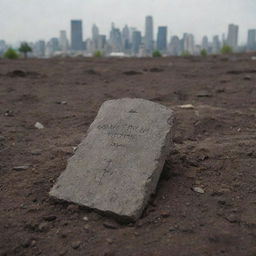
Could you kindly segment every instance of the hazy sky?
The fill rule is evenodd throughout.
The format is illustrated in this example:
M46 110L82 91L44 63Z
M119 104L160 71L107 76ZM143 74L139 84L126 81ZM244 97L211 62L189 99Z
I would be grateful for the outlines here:
M113 21L117 26L122 28L126 24L132 26L144 31L145 15L152 15L154 18L154 28L156 33L157 25L168 25L169 36L176 34L180 36L185 32L192 32L196 37L196 42L201 41L201 37L205 34L211 37L216 34L227 33L227 27L229 23L234 23L240 25L240 42L245 42L248 28L256 28L256 0L0 0L0 39L4 39L8 42L13 42L21 40L32 41L40 39L49 39L52 37L58 37L60 30L67 30L68 38L70 34L70 19L83 19L84 38L91 36L91 27L94 22L100 27L100 33L104 34L108 33Z

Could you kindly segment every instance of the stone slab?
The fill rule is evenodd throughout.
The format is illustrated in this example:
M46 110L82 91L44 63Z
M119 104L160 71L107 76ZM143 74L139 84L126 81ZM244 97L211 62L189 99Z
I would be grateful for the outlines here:
M167 156L171 147L171 143L173 120L173 111L162 105L141 99L126 99L111 100L104 102L99 111L97 116L87 132L87 136L78 147L76 153L69 159L66 170L60 176L50 192L50 196L63 200L76 203L108 214L112 214L120 218L124 218L128 220L135 221L140 217L152 193L154 193Z

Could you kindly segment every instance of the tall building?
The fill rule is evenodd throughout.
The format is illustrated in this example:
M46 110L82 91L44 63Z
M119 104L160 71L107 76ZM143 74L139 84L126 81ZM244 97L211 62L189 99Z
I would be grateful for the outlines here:
M238 47L238 35L239 27L237 25L231 24L230 24L228 28L228 34L226 44L233 48L234 51L236 51Z
M60 50L64 53L66 53L68 50L68 41L66 31L63 30L61 31L60 32L59 44Z
M207 36L204 36L202 40L202 49L206 50L208 52L209 47L209 43L208 38Z
M153 28L153 17L151 16L147 16L145 22L145 49L147 54L151 54L153 50L154 43Z
M132 35L132 53L133 55L137 55L139 52L140 46L142 42L142 36L140 31L134 31Z
M114 23L113 22L112 27L110 34L110 43L112 50L112 52L122 52L123 48L122 41L122 35L120 29L116 28L115 27Z
M165 26L160 26L159 28L158 26L157 42L157 49L162 52L166 52L167 48L167 27Z
M126 24L122 31L122 37L123 49L127 52L129 49L130 51L130 30L128 26Z
M82 21L80 20L71 20L71 49L75 51L80 51L84 50L83 36L82 29Z
M182 51L181 42L178 36L172 36L171 39L169 47L169 51L171 56L178 56L180 55Z
M214 54L218 54L220 51L221 47L221 43L218 35L216 35L213 37L212 48L212 53Z
M251 29L249 30L248 31L247 47L248 52L249 51L253 51L256 50L256 29Z
M34 46L33 53L34 53L36 57L44 57L45 55L46 45L44 40L40 40L36 42Z
M184 53L193 54L194 54L195 46L194 42L194 38L193 34L184 33L183 38L183 49Z

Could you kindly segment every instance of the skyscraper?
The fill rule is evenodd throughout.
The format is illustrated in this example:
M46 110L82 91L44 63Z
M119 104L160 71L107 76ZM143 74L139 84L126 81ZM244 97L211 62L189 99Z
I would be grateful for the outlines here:
M63 30L61 31L60 32L60 36L59 40L60 50L65 53L67 52L68 48L68 41L66 33L67 32Z
M162 52L165 52L167 49L167 27L165 26L160 26L159 28L158 26L157 42L157 49Z
M139 52L140 46L142 42L142 38L141 33L140 31L134 31L132 35L132 53L133 55L137 55Z
M227 43L226 41L227 45L228 45L233 48L234 52L237 49L238 45L238 35L239 27L237 25L231 24L230 24L228 28L228 32Z
M218 54L220 51L221 45L220 40L218 35L215 35L213 38L212 49L212 53L214 54Z
M249 30L248 31L247 47L247 50L250 51L256 50L256 29L251 29Z
M181 53L181 42L178 36L172 36L171 39L170 43L169 48L170 55L175 56L179 56Z
M76 51L80 51L84 50L83 38L82 29L82 21L80 20L71 20L71 49Z
M183 38L183 51L186 53L190 54L194 54L195 46L194 42L194 38L193 34L184 33Z
M151 54L153 50L154 41L153 32L153 18L152 16L148 16L146 17L145 26L145 49L147 54Z
M208 37L206 36L204 36L202 40L202 49L206 50L208 53L209 44Z

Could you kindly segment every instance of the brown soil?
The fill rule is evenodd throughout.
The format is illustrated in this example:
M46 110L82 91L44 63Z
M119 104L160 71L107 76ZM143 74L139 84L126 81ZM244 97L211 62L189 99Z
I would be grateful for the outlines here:
M65 59L0 61L0 191L0 255L6 255L147 255L195 256L202 255L241 255L256 256L256 72L256 62L244 55L231 57L185 58L135 59ZM176 114L175 146L166 164L157 192L146 209L143 217L136 224L122 225L96 213L70 204L57 202L48 197L48 193L56 179L65 168L67 160L73 153L73 147L77 146L85 135L101 104L106 100L123 97L138 97L155 101L172 108ZM33 127L36 122L42 123L45 127L42 131ZM193 104L195 109L183 109L179 107L184 104ZM204 189L203 195L194 191L195 186ZM15 168L18 166L25 166L22 170Z

